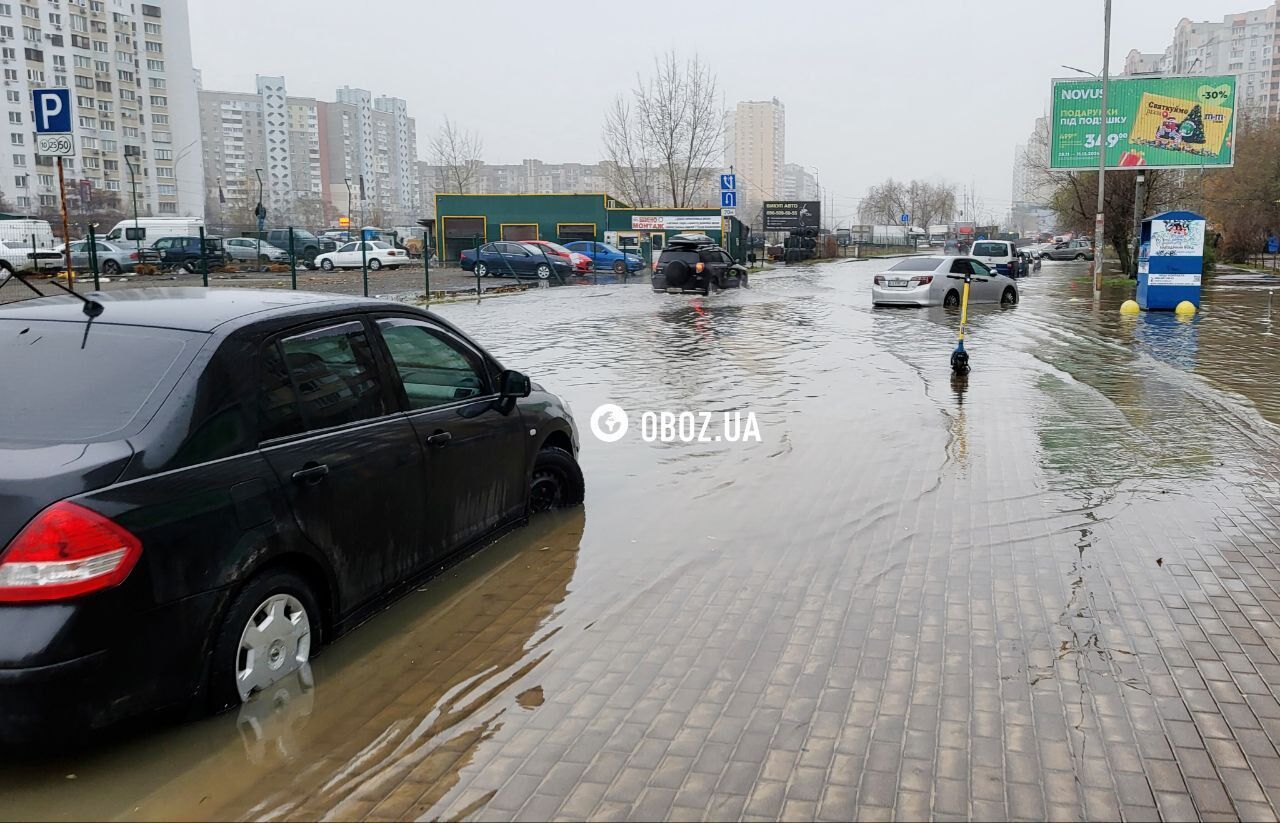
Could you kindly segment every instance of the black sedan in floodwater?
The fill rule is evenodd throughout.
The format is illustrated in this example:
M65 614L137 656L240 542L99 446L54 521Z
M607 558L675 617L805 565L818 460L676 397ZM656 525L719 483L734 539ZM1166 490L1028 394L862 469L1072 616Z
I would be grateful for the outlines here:
M582 502L577 430L564 402L498 362L459 330L429 312L387 302L330 295L230 289L144 289L96 295L91 305L67 295L0 307L0 683L0 743L86 732L160 710L221 709L245 700L296 670L319 648L449 561L543 509Z

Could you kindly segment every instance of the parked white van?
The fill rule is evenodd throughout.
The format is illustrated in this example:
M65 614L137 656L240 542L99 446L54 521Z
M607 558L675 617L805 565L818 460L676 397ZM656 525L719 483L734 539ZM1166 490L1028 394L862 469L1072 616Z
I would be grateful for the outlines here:
M103 239L124 244L140 243L146 247L161 237L180 236L197 236L204 223L203 219L186 217L139 217L136 222L132 219L120 221Z
M0 219L0 241L12 247L31 248L34 235L36 248L50 248L56 243L51 224L45 220L29 218L18 218L16 219Z

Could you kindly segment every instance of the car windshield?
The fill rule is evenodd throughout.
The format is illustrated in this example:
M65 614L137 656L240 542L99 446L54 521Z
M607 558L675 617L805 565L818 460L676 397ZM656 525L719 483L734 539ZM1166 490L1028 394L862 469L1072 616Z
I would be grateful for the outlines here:
M168 329L94 324L87 332L83 322L0 320L0 363L4 363L5 391L0 393L0 440L44 444L105 441L130 436L146 423L139 415L152 398L162 398L200 347L201 335ZM91 409L85 405L86 398L92 398Z
M994 242L978 242L973 246L972 254L976 256L985 256L989 257L1004 256L1007 254L1007 248L1005 244Z
M890 271L912 271L919 272L935 270L938 266L941 258L933 257L924 257L922 258L907 258L900 261L891 267Z

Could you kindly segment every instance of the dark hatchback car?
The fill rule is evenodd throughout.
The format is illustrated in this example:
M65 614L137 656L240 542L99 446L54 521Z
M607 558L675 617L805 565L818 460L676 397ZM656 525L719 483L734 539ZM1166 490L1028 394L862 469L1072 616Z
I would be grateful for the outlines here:
M670 238L655 264L651 282L654 292L694 292L709 295L713 290L747 286L748 282L748 270L734 261L726 251L714 243L709 236L696 234L679 234Z
M544 509L581 502L584 491L575 426L565 403L501 364L457 329L428 312L393 303L331 295L222 289L145 289L97 295L104 311L91 323L70 295L0 307L0 570L0 743L87 732L138 714L238 704L305 664L312 653L451 560Z
M214 266L221 265L230 258L223 246L222 237L210 236L204 237L204 253L202 261L201 248L201 238L197 236L175 236L159 238L149 247L143 247L140 252L140 261L145 264L155 265L162 268L183 269L192 272L199 271L202 265Z

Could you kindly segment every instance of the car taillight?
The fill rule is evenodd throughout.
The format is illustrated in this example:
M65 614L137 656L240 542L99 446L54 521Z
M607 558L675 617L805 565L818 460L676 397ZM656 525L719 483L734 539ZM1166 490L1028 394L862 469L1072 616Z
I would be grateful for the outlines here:
M928 275L923 275L921 276L914 276L910 278L910 282L919 285L924 285L931 284L934 276Z
M698 262L695 266L695 272L700 273L704 271L705 266L703 262Z
M139 259L139 255L137 251L130 253L129 259L132 261L136 261Z
M874 284L883 286L886 282L886 278L882 275L878 275L874 277Z
M0 602L39 602L69 599L117 585L126 579L136 564L142 549L141 542L129 532L104 516L71 502L63 501L47 507L20 532L0 557Z
M658 271L659 263L656 259L652 265L652 269L655 273L656 272Z

